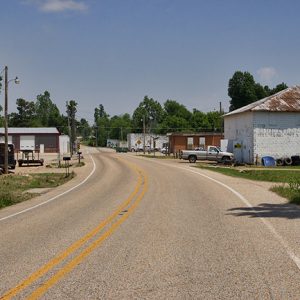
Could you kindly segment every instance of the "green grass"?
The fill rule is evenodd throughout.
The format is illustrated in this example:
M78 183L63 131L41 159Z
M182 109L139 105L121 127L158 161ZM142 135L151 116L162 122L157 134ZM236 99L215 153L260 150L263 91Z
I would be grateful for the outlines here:
M0 176L0 209L7 206L15 204L20 202L25 201L37 195L28 193L27 194L26 190L37 188L50 188L58 186L68 181L74 177L74 173L70 173L70 177L66 177L64 173L41 173L39 174L34 174L22 176L20 175L4 175Z
M246 179L262 181L275 182L279 182L284 184L272 187L270 190L285 198L289 200L290 203L300 204L300 172L296 170L270 169L248 170L250 169L245 170L221 167L210 167L203 165L198 165L198 167L209 170L214 171L226 175L234 177L238 177Z
M282 185L283 186L275 186L271 188L271 192L272 191L285 198L289 200L290 203L298 204L299 206L300 202L300 190L291 189L290 187Z
M265 170L259 169L261 170L246 170L236 169L227 167L209 167L201 165L198 166L198 167L209 170L213 171L226 175L234 177L238 177L248 179L261 181L278 182L282 182L287 183L295 178L299 178L300 176L300 172L295 170L286 170L284 171L280 169L280 170L271 169Z

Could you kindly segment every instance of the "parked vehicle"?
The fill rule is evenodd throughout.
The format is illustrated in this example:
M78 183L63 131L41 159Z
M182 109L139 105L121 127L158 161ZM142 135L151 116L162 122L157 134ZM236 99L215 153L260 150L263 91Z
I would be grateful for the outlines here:
M19 167L22 167L24 165L38 165L43 166L44 162L44 159L40 159L39 154L40 153L37 153L37 157L35 157L35 154L33 150L22 150L22 158L18 159L18 163Z
M194 150L182 150L180 153L180 159L189 160L190 163L194 163L198 160L205 160L221 162L233 161L234 157L233 153L227 152L223 152L219 147L213 146L208 146L206 151L206 149L202 147L197 148Z
M16 163L15 157L14 146L13 144L9 143L8 146L8 168L11 169L15 169ZM4 169L4 158L5 154L4 153L5 147L5 143L0 143L0 169Z

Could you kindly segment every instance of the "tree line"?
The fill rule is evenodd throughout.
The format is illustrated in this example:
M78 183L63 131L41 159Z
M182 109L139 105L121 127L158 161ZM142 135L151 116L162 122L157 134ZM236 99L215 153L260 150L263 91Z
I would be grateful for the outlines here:
M115 139L126 140L127 134L132 132L141 134L144 130L148 133L163 134L170 132L179 132L222 131L223 123L223 111L217 111L203 112L196 108L189 110L182 104L174 100L168 99L162 104L150 97L146 95L131 115L127 113L111 116L106 112L103 104L99 104L94 110L93 124L89 124L85 118L78 119L76 115L78 103L74 100L66 101L66 113L61 113L58 108L53 102L48 91L43 92L45 93L37 95L36 101L30 101L20 98L16 100L17 111L9 114L8 119L8 127L57 127L61 133L70 134L72 144L77 136L81 136L88 144L92 145L105 146L107 139ZM287 88L285 83L279 84L273 88L267 86L263 86L255 81L252 75L248 72L237 71L230 79L228 85L228 94L230 98L230 111L234 110ZM3 126L3 115L0 118L0 125ZM1 89L1 77L0 79L0 91ZM0 114L2 109L0 105Z

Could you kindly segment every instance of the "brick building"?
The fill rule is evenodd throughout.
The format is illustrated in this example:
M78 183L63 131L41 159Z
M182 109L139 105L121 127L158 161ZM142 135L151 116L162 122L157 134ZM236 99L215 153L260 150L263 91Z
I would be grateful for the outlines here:
M223 140L223 134L218 132L201 132L197 133L170 133L166 135L169 137L169 152L172 153L177 153L181 150L189 150L194 149L201 146L205 147L209 145L218 146L220 146L221 140L222 138Z

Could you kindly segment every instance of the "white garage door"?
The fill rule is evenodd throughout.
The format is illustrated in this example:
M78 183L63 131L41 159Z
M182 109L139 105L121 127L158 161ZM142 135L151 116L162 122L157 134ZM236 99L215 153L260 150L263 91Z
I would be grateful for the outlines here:
M20 150L34 150L35 148L35 136L27 135L25 136L20 136Z

